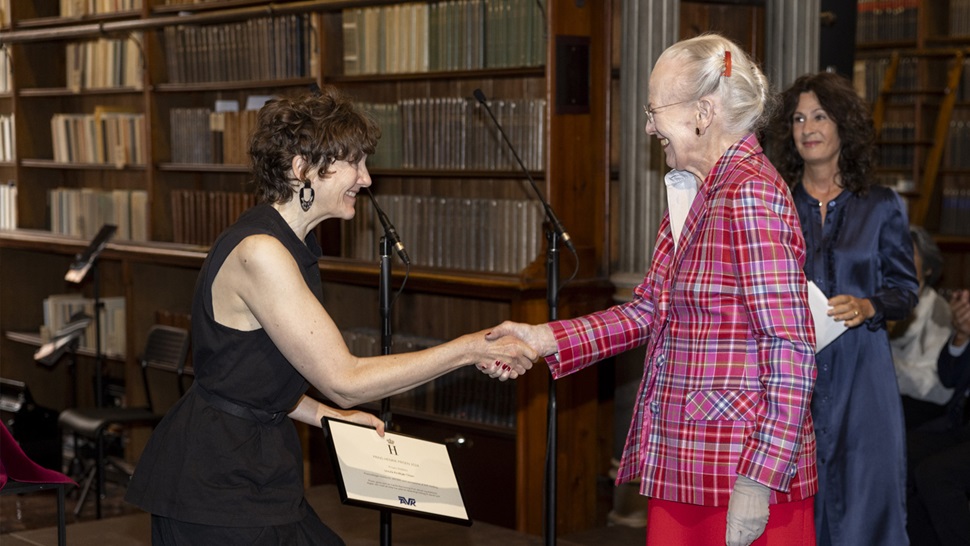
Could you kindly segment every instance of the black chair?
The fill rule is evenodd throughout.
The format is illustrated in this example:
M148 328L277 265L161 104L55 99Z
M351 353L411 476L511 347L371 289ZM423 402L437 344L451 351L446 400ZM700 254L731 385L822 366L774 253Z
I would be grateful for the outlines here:
M154 324L149 331L147 343L140 361L147 406L140 407L70 408L60 413L58 421L61 429L71 431L75 440L75 460L79 460L79 439L83 438L95 442L96 448L93 465L84 471L82 490L74 511L75 516L79 515L92 486L96 487L96 518L101 519L101 500L104 494L106 466L111 465L130 477L131 471L121 461L106 457L106 443L116 427L129 426L154 426L165 415L154 408L149 380L149 370L153 369L171 373L177 383L180 395L183 389L182 382L185 362L189 345L189 332L182 328Z

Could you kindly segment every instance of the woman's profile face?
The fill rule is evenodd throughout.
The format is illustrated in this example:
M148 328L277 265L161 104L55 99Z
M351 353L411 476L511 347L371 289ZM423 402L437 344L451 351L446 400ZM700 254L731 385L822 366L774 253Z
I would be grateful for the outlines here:
M841 146L837 123L822 106L814 92L809 91L800 94L798 103L792 116L792 137L796 148L806 165L819 165L829 163L837 163Z
M649 90L649 103L646 105L648 116L645 132L659 139L665 154L667 164L670 168L698 173L702 170L695 164L698 154L698 137L695 131L697 125L696 112L696 101L686 99L682 96L674 95L672 91L678 88L674 84L678 75L677 67L662 59L656 65L650 77Z
M313 170L308 173L315 192L313 208L317 210L326 218L338 218L350 221L355 215L355 207L358 194L362 189L371 185L371 179L365 163L366 156L356 163L340 160L335 162L325 169Z

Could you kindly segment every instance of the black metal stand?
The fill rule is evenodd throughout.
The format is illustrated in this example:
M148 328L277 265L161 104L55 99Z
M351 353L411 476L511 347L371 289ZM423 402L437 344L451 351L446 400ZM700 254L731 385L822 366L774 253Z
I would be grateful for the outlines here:
M554 546L556 542L557 462L557 416L556 381L550 377L547 410L547 443L545 477L544 532L546 545ZM547 253L546 257L548 317L550 321L558 320L559 276L559 236L555 229L548 226L545 233L547 241Z
M101 252L117 231L117 226L110 224L104 224L83 253L78 254L65 276L65 280L78 284L82 282L90 271L93 278L93 289L95 332L95 354L96 358L95 389L95 401L96 407L103 407L104 399L104 368L105 356L102 349L101 340L101 308L103 304L100 299L100 281L97 264L98 258Z
M475 89L473 94L493 122L523 173L526 177L544 209L546 220L545 229L547 241L547 296L549 321L558 319L559 267L559 243L563 242L575 256L575 249L568 235L555 213L536 184L531 174L517 153L515 148L489 106L483 92L479 89ZM555 546L556 536L557 427L556 382L550 378L547 414L547 444L544 497L544 517L545 545Z
M78 312L71 316L67 325L59 332L55 332L52 339L40 347L34 354L34 358L37 363L50 367L56 366L64 356L68 355L68 368L70 383L70 396L67 402L67 407L76 407L78 398L77 363L77 353L80 343L80 338L93 319L92 317L82 312Z
M382 236L380 240L380 271L379 294L379 308L381 320L381 354L386 355L391 353L392 338L391 321L391 277L392 259L391 255L392 245L386 236ZM383 508L380 512L380 545L385 546L391 546L391 512ZM391 422L390 397L384 397L381 402L380 417L384 424L386 429L390 428Z
M93 298L95 333L95 403L97 408L104 407L104 368L105 358L101 341L102 326L101 309L103 305L100 298L100 278L98 266L95 260L91 267ZM104 484L99 484L100 488ZM98 490L103 491L103 488Z

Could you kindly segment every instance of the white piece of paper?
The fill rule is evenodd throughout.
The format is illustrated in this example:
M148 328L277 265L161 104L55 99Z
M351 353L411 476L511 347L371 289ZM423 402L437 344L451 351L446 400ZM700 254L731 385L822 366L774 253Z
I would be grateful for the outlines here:
M816 341L816 345L815 352L818 353L848 329L843 321L839 321L827 315L827 311L831 308L828 304L828 298L817 286L814 282L808 281L808 295L810 308L815 325Z
M389 508L400 513L429 517L466 525L471 524L446 445L390 432L381 439L372 428L333 419L324 419L322 423L331 453L335 458L335 469L343 501L366 506Z

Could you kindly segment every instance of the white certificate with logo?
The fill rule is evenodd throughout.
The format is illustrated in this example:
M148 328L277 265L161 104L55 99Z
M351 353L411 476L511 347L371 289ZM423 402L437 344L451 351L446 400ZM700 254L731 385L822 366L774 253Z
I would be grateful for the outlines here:
M323 418L322 424L333 463L342 502L417 516L442 520L465 525L471 525L450 456L445 444L424 440L387 431L382 439L372 428L335 419Z

